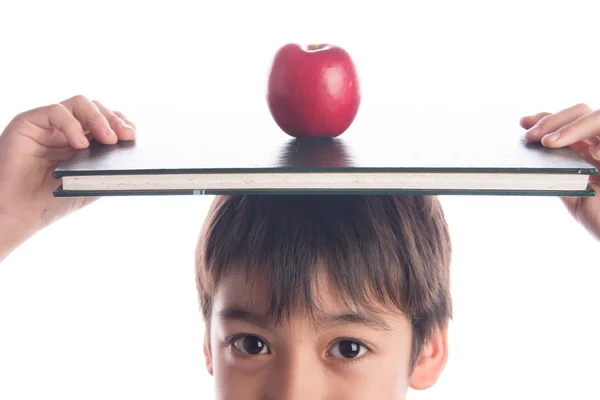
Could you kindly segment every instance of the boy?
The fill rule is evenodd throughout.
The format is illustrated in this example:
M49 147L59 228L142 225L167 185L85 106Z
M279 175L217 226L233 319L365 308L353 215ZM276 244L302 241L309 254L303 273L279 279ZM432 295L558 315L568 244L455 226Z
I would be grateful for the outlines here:
M206 221L197 250L197 281L202 309L209 334L204 342L208 371L215 375L219 399L401 399L409 386L422 390L433 385L445 365L447 357L446 333L451 311L449 284L450 238L438 199L431 197L375 196L225 196L216 199Z
M217 196L202 231L197 252L197 285L207 326L205 349L208 371L216 377L218 399L395 399L404 397L409 386L424 390L435 383L447 360L446 330L451 313L449 286L450 242L441 207L435 197L385 196ZM29 111L14 118L0 137L0 261L29 236L91 200L52 198L52 190L59 184L51 178L51 171L77 148L88 146L87 133L106 145L135 137L135 127L125 116L78 95L59 104ZM554 114L540 114L522 119L521 125L529 130L526 139L552 147L573 146L598 166L600 157L600 117L582 104ZM570 211L596 238L600 238L600 197L564 200Z

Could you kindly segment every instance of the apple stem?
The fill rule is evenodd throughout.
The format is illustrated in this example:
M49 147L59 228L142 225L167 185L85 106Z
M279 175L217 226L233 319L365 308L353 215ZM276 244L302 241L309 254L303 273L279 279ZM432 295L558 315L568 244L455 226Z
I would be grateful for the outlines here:
M313 52L325 49L329 47L329 45L325 44L311 44L306 46L306 50L310 52Z

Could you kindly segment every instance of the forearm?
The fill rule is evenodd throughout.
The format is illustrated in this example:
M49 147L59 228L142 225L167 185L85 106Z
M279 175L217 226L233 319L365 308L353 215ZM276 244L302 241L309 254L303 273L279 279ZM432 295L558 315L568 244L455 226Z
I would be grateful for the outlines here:
M0 212L0 263L15 249L29 238L33 232L24 221L10 215Z

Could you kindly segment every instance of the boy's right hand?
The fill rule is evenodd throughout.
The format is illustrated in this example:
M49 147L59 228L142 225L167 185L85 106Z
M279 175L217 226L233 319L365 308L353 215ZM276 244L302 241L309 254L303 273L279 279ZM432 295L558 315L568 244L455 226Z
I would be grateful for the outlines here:
M31 235L60 218L80 208L94 200L87 198L55 198L52 193L60 184L60 180L53 179L52 173L59 164L69 158L76 150L88 147L90 138L105 144L113 144L120 140L132 140L135 136L135 127L122 113L111 111L97 101L91 101L83 96L76 96L60 103L27 111L16 116L8 125L0 137L0 261L15 247Z

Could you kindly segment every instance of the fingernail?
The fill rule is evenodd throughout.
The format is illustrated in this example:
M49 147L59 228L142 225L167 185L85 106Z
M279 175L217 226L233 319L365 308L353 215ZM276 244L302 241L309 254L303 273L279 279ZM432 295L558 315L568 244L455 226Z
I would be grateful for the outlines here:
M549 134L543 137L544 140L546 141L555 142L560 136L560 132L556 131L556 132Z
M540 129L537 125L533 127L526 132L525 135L527 139L535 139L538 134L540 133Z
M123 127L127 129L134 130L134 128L130 125L122 121L121 120L120 125Z
M113 138L117 137L116 133L109 127L107 127L106 130L107 134L112 138Z

